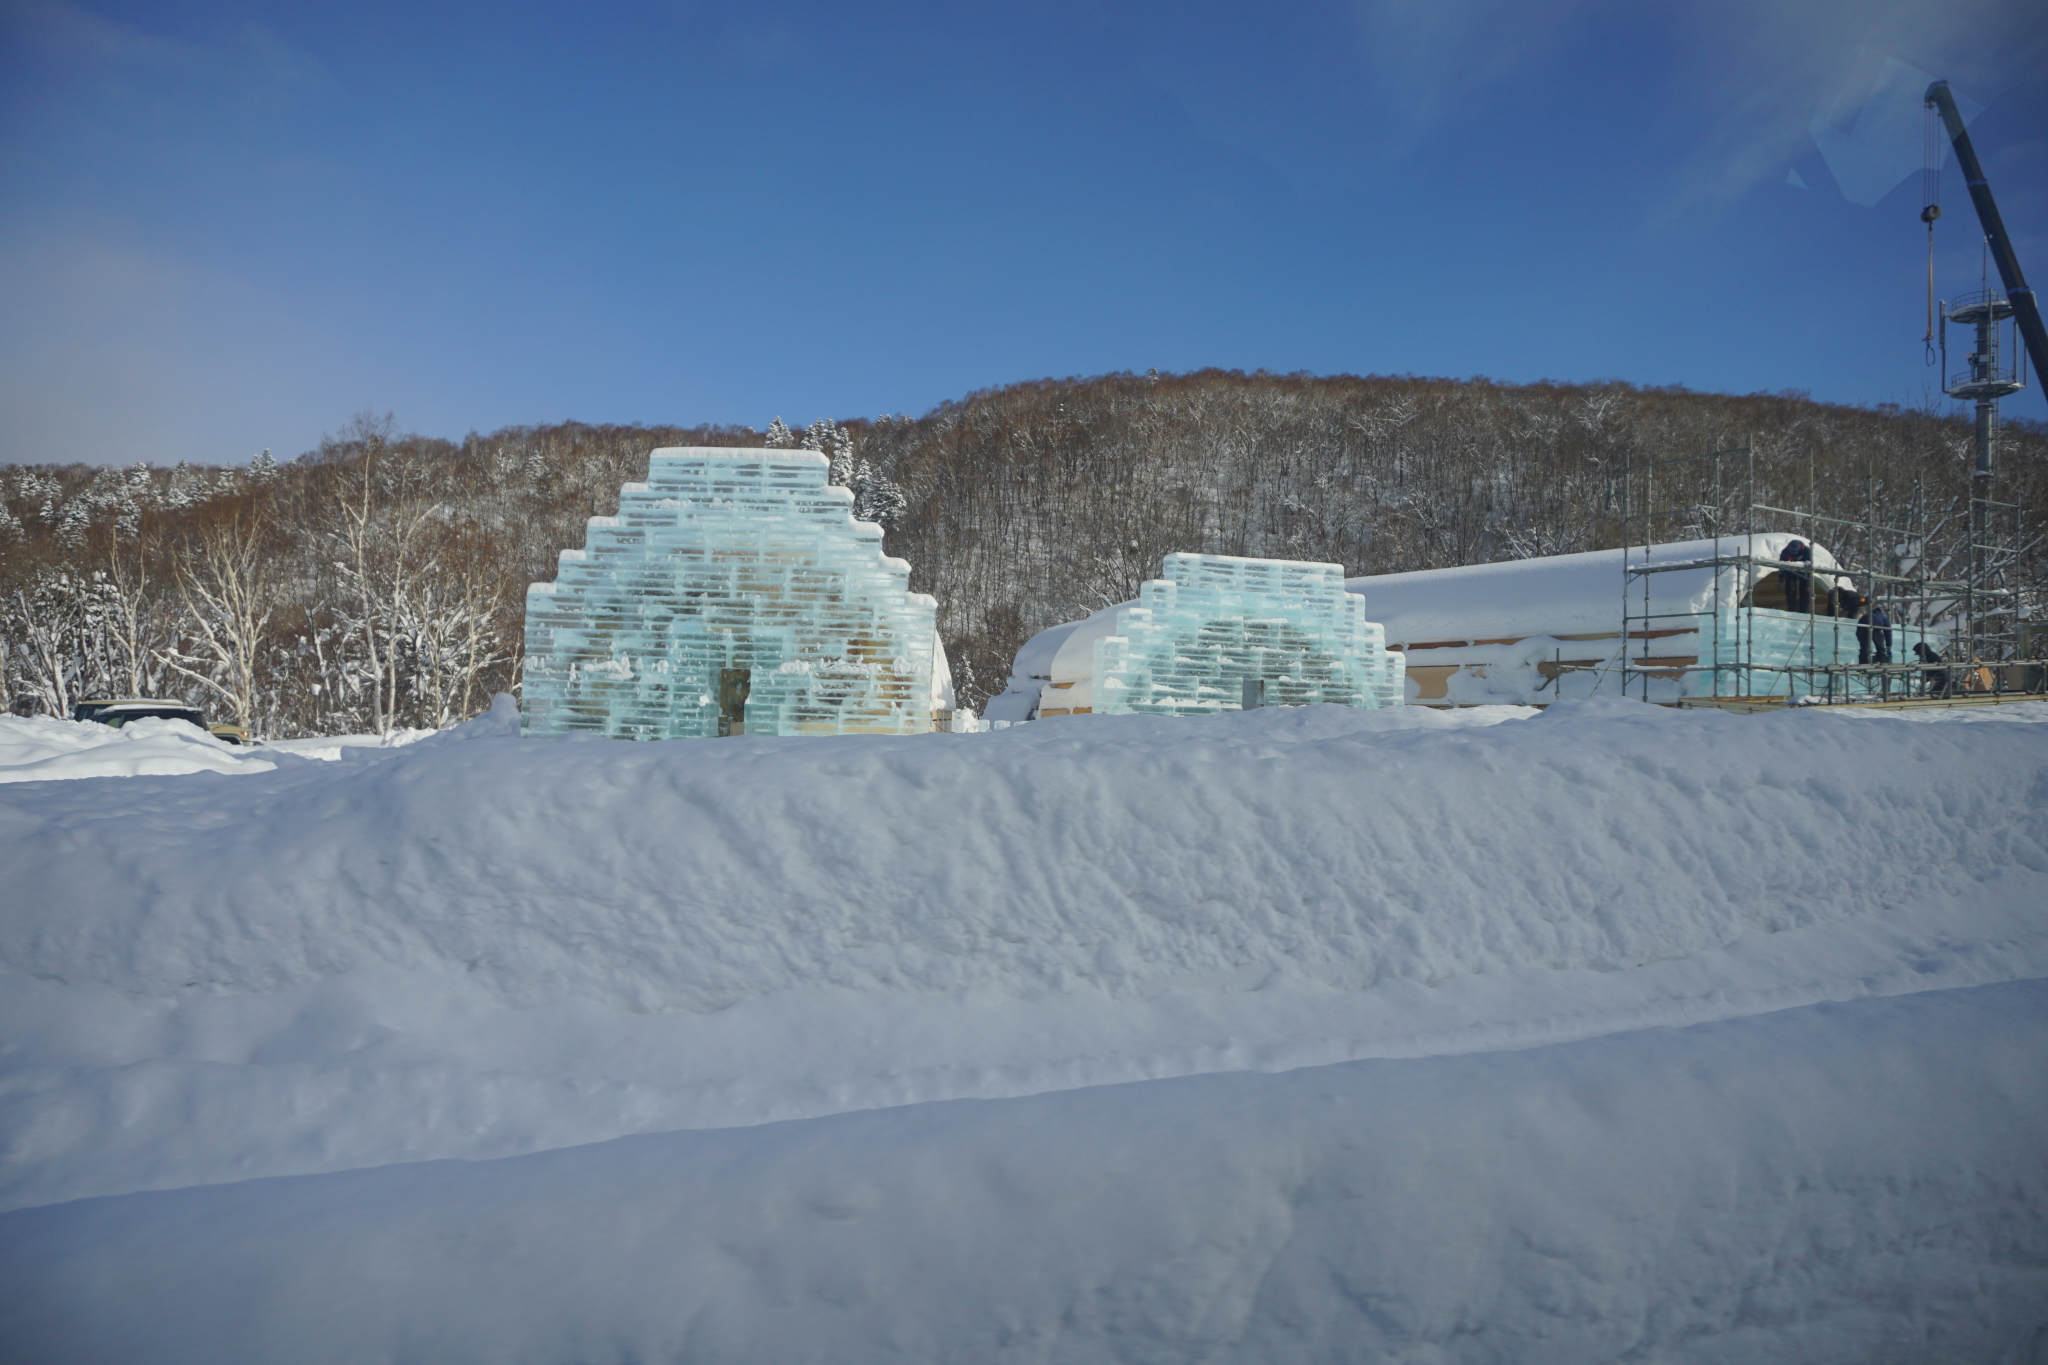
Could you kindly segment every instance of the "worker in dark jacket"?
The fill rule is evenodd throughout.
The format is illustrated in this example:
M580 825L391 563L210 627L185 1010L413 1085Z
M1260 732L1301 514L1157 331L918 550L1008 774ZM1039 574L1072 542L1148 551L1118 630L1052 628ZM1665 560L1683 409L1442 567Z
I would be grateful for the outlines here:
M1801 539L1793 539L1780 553L1779 560L1793 566L1779 572L1785 590L1786 610L1799 613L1810 613L1812 602L1812 548Z
M1892 632L1888 615L1880 604L1866 598L1857 617L1857 637L1860 663L1890 664L1892 660Z
M1932 667L1922 669L1922 684L1925 691L1932 695L1948 695L1951 684L1951 672L1948 668ZM1941 664L1945 662L1944 653L1931 647L1923 641L1914 643L1913 651L1917 660L1924 664Z

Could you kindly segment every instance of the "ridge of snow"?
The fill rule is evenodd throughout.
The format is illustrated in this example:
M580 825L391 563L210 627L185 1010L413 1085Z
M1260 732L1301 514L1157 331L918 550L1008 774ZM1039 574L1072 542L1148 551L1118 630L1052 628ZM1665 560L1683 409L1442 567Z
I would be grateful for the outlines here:
M278 765L248 749L231 746L189 722L153 717L131 721L120 727L45 717L0 716L0 783L28 782L97 777L173 776L201 772L248 774L271 771Z
M1154 1081L985 1103L927 1104L732 1131L668 1133L491 1162L431 1162L70 1203L0 1215L0 1331L22 1363L356 1361L1216 1362L1220 1365L1372 1360L1398 1365L1564 1365L1622 1359L1862 1365L1873 1360L2021 1360L2038 1351L2048 1280L2040 1214L2048 1189L2039 1136L2048 1126L2048 985L2037 981L1800 1009L1694 1028L1640 1030L1549 1048Z
M1167 1076L1516 1048L1810 1004L2048 976L2048 729L2048 707L1997 707L1998 724L1877 724L1812 710L1743 717L1610 702L1469 711L1270 709L1197 721L1092 716L979 735L626 744L517 740L509 710L403 748L339 748L332 764L290 760L231 784L190 777L13 785L0 794L0 850L11 897L0 931L0 1206L434 1157L496 1157L650 1131L750 1124L965 1096L993 1098Z

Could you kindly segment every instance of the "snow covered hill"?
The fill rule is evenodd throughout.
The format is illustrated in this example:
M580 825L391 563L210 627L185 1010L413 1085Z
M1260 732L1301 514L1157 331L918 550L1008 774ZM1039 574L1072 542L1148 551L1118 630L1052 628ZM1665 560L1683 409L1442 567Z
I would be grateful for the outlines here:
M1097 717L970 735L641 745L517 740L504 713L405 747L229 756L235 769L0 785L0 1208L0 1336L38 1358L317 1360L1155 1360L2031 1359L2048 1350L2048 1011L2048 707L1920 719L1806 711L1746 717L1591 702L1532 711L1267 710L1197 722ZM35 749L0 721L0 758L63 777L61 753Z

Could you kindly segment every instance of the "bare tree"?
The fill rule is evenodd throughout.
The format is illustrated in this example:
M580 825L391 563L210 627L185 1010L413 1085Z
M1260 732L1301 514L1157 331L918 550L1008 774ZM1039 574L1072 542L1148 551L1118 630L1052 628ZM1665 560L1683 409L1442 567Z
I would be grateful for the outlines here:
M112 599L119 591L100 573L85 575L44 568L30 580L11 589L0 603L0 642L10 697L48 715L67 716L76 702L106 691L109 683L104 624L116 612Z
M171 669L227 703L238 725L254 725L259 679L277 606L266 565L267 536L254 500L241 498L213 510L188 530L176 568L177 587L186 608L186 639L159 654Z

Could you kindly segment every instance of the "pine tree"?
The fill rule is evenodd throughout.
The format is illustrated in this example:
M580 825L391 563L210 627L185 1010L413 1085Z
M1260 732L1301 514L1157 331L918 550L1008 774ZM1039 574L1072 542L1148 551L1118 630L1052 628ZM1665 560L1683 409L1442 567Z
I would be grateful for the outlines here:
M794 448L797 444L797 437L778 414L772 420L765 434L764 447L772 449Z
M832 485L851 487L856 475L854 456L855 444L851 434L844 428L826 418L814 422L806 429L801 442L801 448L826 454L831 462L827 481Z
M91 512L96 512L116 505L121 498L122 482L120 471L111 466L103 466L96 473L82 498Z
M187 462L181 460L174 468L162 500L165 507L176 510L192 506L199 500L203 487L200 474Z
M265 448L250 461L250 480L258 485L271 483L276 478L276 462L269 449Z
M971 658L963 654L955 676L955 694L958 706L978 713L984 708L986 698L978 682Z
M90 527L90 509L83 498L71 502L65 507L57 531L58 542L65 550L74 552L82 548L85 543Z
M860 460L854 471L849 485L855 492L854 519L891 527L895 525L907 509L907 497L901 487L878 472L866 460Z

